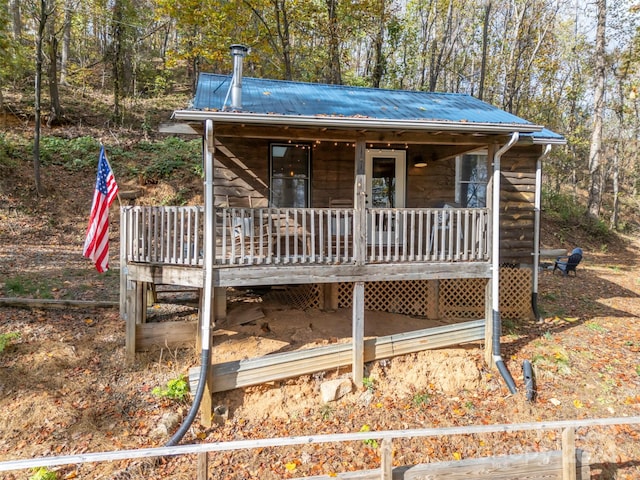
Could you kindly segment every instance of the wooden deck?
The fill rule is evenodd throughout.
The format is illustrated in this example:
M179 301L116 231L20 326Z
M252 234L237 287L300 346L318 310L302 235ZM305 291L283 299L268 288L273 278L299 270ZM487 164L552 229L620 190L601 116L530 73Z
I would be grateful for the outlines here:
M215 209L215 252L216 286L258 284L305 283L328 283L340 281L481 277L488 277L489 245L487 209L367 209L362 220L355 209L341 208L299 209L251 208L219 208ZM202 267L204 263L204 207L148 207L136 206L121 208L123 259L134 278L143 281L195 286L188 278L193 267Z

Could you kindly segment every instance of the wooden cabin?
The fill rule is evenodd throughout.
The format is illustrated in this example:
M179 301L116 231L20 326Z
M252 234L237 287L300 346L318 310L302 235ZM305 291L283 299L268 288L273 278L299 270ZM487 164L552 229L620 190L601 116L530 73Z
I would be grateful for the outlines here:
M136 332L144 326L146 284L181 285L203 289L212 305L200 320L206 325L225 314L225 288L241 286L307 285L309 306L323 309L352 308L353 316L352 368L355 383L362 381L363 362L372 359L365 352L362 333L366 309L456 320L446 332L448 345L485 339L488 362L495 360L494 332L501 318L529 318L537 282L540 176L541 160L551 145L564 143L563 137L468 95L337 86L243 77L237 61L232 75L201 74L192 106L173 112L173 123L163 131L202 135L205 178L205 206L121 208L122 315L126 320L128 353L136 353ZM396 352L444 346L427 336ZM311 369L325 368L327 364L316 361ZM260 379L275 379L264 373Z

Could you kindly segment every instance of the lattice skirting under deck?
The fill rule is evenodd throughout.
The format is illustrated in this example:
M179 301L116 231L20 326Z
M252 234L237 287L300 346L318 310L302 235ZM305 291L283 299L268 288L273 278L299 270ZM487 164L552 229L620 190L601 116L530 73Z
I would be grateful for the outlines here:
M485 314L485 295L488 279L474 278L470 279L456 279L379 282L365 282L365 309L438 319L464 319L483 318ZM530 269L500 268L500 312L502 318L513 319L532 318L531 297L532 273ZM322 290L319 285L301 285L279 292L281 300L294 307L304 309L321 307ZM351 308L353 283L338 283L338 307L343 308Z

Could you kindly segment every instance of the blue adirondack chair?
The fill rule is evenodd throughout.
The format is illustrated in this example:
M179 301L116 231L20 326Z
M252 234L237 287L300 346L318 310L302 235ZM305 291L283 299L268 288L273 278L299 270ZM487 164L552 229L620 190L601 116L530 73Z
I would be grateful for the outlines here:
M576 268L581 261L583 256L583 250L580 248L574 248L570 255L557 257L554 265L553 274L556 270L560 270L564 276L568 276L572 271L575 277L577 275Z

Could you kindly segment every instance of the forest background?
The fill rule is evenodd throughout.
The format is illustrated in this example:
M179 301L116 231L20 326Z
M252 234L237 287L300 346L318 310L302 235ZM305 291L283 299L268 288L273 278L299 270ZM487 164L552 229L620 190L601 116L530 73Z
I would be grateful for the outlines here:
M625 205L635 209L639 178L638 137L640 131L638 58L640 5L630 1L534 0L431 0L427 1L259 0L225 1L163 0L1 0L0 5L0 101L18 117L33 123L34 189L42 194L40 171L40 126L77 125L82 120L66 115L60 88L85 96L97 91L110 97L111 111L94 112L101 117L95 126L107 129L124 128L150 134L157 130L151 111L141 119L134 114L143 99L164 99L178 107L193 94L198 72L230 73L229 45L241 42L252 49L244 68L247 76L388 88L467 93L566 136L567 146L555 149L545 163L547 194L557 194L565 185L574 196L582 186L586 193L585 206L598 227L626 230L631 226L620 214ZM22 103L14 101L18 92Z

